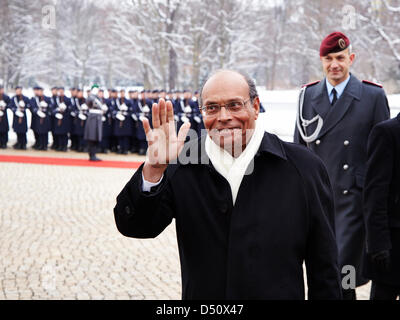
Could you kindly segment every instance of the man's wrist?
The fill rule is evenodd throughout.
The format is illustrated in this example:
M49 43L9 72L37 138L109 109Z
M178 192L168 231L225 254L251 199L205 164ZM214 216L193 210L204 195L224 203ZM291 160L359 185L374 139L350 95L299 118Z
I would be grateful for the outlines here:
M155 166L148 164L145 163L142 170L143 178L147 181L153 183L157 183L162 177L167 167L167 165L157 166Z

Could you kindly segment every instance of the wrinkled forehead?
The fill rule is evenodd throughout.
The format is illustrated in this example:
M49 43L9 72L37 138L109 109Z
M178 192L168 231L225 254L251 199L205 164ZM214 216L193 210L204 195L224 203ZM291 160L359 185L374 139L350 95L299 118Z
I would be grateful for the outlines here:
M204 85L202 93L202 97L203 103L211 102L222 102L231 100L240 99L244 100L249 98L249 87L244 77L238 73L232 72L222 72L216 74L209 79Z

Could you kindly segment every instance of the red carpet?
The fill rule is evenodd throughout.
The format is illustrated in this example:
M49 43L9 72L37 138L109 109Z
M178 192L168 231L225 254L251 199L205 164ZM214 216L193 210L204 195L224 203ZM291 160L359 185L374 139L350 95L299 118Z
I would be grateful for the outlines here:
M74 166L100 167L117 168L123 168L136 169L143 163L141 162L113 161L108 161L106 160L95 162L83 159L69 158L44 157L24 156L0 155L0 162L26 163L33 164L51 165Z

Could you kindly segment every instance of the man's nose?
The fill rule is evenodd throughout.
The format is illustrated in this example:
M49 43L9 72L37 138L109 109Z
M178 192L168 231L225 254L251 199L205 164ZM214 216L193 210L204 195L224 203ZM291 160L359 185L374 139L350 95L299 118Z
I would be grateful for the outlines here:
M227 121L231 119L231 115L229 111L227 110L225 106L222 106L219 113L218 118L219 121Z
M339 65L337 61L334 61L331 63L331 67L332 69L340 67L339 66Z

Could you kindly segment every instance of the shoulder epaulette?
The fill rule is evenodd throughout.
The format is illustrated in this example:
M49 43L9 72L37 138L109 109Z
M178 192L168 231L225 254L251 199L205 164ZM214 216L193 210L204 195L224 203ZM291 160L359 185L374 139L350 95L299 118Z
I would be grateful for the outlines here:
M375 83L367 80L362 80L362 82L368 84L372 85L382 88L384 87L380 84Z
M305 84L301 87L308 87L316 84L320 82L320 80L317 81L306 84Z

